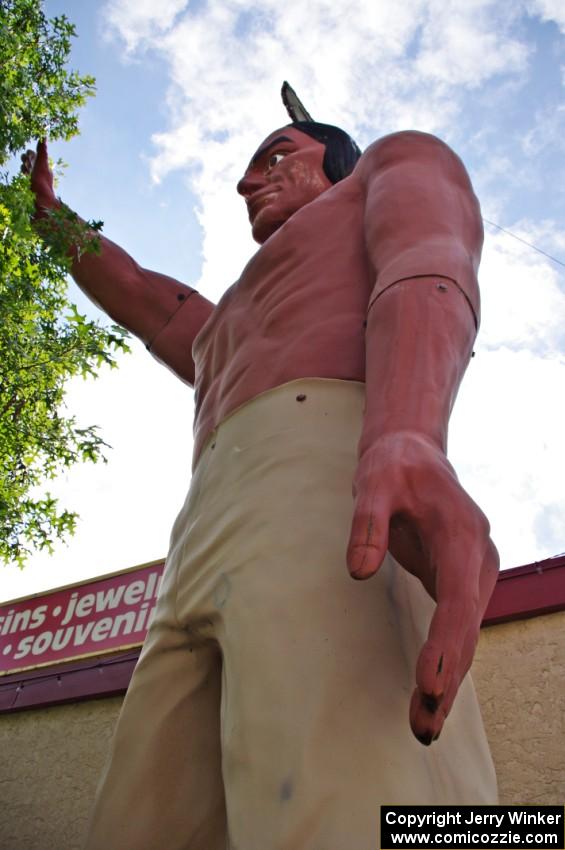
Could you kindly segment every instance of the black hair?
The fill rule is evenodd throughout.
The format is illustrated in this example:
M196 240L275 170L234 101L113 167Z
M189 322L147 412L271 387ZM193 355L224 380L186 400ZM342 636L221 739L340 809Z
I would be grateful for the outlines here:
M317 140L326 146L323 163L324 172L330 181L335 184L350 174L361 155L361 150L353 139L343 130L332 125L309 121L298 121L286 126L295 128Z

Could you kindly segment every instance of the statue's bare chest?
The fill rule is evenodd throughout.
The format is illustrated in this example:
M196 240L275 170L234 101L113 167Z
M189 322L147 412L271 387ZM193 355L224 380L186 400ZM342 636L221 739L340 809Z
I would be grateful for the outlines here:
M196 341L193 350L196 365L197 427L204 433L230 411L267 389L305 376L357 380L364 380L364 329L367 307L373 283L365 248L362 205L339 197L337 187L298 212L269 239L248 263L239 280L227 291Z

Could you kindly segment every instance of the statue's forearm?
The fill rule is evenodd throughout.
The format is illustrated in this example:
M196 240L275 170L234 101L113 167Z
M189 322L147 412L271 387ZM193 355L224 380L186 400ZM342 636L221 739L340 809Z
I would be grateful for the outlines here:
M398 432L414 432L432 440L441 450L446 451L448 421L460 382L470 358L475 334L473 315L463 294L452 281L435 277L410 279L399 282L388 289L373 302L367 318L366 345L366 368L367 398L364 425L360 448L362 453L381 437Z
M73 278L86 295L115 321L125 327L147 344L151 343L165 323L192 291L189 287L169 277L144 269L125 251L106 237L98 237L100 241L100 253L82 252L79 257L75 249L71 271Z
M71 274L82 291L99 307L116 322L140 338L151 352L182 379L191 384L194 380L194 366L191 355L192 342L213 309L213 305L191 288L171 277L143 268L123 249L99 233L87 231L81 238L81 244L71 244L68 249L72 259ZM50 238L50 221L45 209L40 208L37 218L39 230L47 242ZM88 251L83 243L91 238L99 242L99 251ZM61 205L59 201L52 209Z

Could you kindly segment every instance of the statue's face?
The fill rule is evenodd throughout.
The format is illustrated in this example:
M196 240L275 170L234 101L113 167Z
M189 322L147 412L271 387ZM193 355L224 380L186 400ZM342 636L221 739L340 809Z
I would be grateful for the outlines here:
M237 185L237 191L245 198L254 239L261 244L297 211L317 197L332 185L323 170L325 147L322 143L292 127L285 127L269 135L252 158L244 175Z

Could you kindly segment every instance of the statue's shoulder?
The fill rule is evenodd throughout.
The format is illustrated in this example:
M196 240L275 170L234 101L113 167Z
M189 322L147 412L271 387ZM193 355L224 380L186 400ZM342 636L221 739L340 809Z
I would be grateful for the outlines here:
M397 166L413 166L428 169L431 174L440 172L453 178L459 178L468 182L467 172L459 156L442 140L435 135L415 130L406 130L387 135L376 140L364 152L356 165L355 172L360 179L366 181L388 169Z

